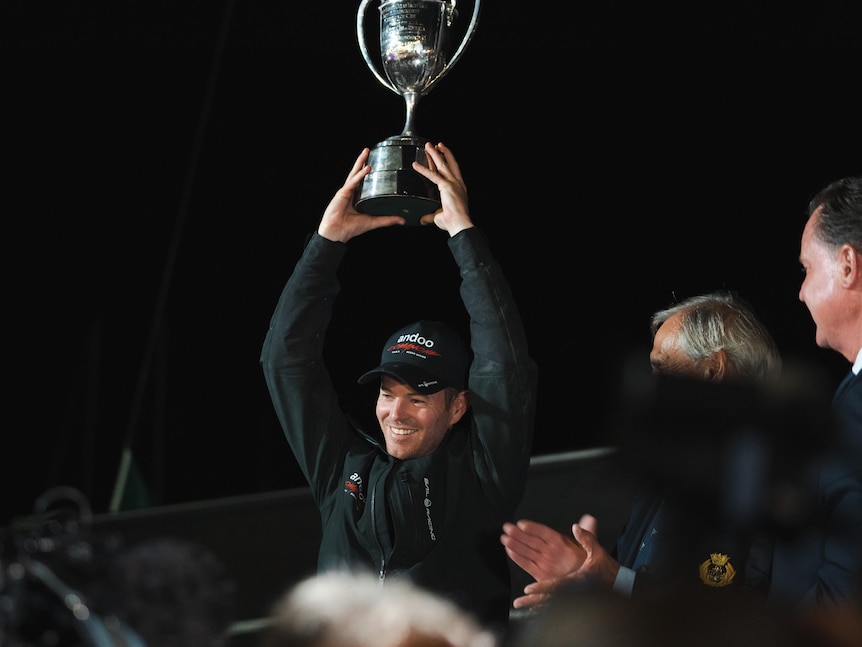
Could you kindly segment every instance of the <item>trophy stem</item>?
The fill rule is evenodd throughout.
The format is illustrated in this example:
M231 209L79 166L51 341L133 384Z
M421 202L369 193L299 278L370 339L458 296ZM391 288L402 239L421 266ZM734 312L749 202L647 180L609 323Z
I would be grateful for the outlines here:
M405 102L406 114L404 126L401 135L403 137L414 137L414 118L415 110L419 97L419 93L415 92L404 92L403 95Z

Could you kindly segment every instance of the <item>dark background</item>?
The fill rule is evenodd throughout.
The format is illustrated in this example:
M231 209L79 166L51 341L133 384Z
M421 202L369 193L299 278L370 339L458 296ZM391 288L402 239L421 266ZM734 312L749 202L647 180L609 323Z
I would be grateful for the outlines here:
M28 512L45 488L68 484L84 491L96 512L108 510L124 444L131 444L154 505L250 494L304 485L272 411L257 358L272 309L309 233L361 149L401 130L403 100L378 83L361 57L355 33L358 2L12 2L2 8L4 136L7 368L1 525ZM648 315L676 299L716 288L737 289L756 306L787 358L809 363L836 383L848 368L845 360L814 345L814 326L799 299L798 243L809 197L831 179L862 171L860 11L854 3L782 3L780 10L709 2L683 5L488 2L464 56L418 105L416 130L450 145L462 165L475 221L485 230L512 283L541 373L536 455L605 444L603 418L615 402L621 360L648 347ZM462 322L456 275L441 231L416 228L373 232L351 243L328 347L333 376L349 408L362 415L372 412L374 392L354 385L355 378L375 362L387 334L410 320L428 316Z

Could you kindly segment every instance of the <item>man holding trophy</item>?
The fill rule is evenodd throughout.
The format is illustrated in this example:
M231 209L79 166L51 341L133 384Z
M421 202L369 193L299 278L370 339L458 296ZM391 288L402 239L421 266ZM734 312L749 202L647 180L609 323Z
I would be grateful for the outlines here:
M319 507L323 527L317 570L372 570L382 583L401 577L451 600L503 638L508 622L511 594L509 560L498 540L500 526L513 515L525 489L534 428L538 368L528 353L526 335L508 283L483 234L473 225L460 166L449 148L417 136L412 128L415 103L457 60L475 28L479 4L455 54L445 54L456 15L455 0L384 0L380 6L380 50L386 77L378 71L366 51L363 21L368 0L362 0L357 19L357 35L366 61L382 84L404 97L408 113L402 132L360 152L344 183L331 200L285 286L272 317L260 357L265 380L281 426ZM375 382L379 387L375 411L379 428L368 432L343 412L323 360L323 345L340 285L335 275L352 239L370 230L397 225L433 225L449 234L448 245L461 276L460 295L470 321L469 347L451 327L431 319L402 326L384 345L380 364L360 377L359 383ZM388 252L398 270L412 260L408 245Z
M336 273L352 239L375 228L407 224L403 215L371 215L358 212L354 204L355 190L374 169L367 164L369 149L361 151L341 188L335 193L280 296L263 345L261 361L268 389L282 428L318 504L323 528L317 570L372 570L384 585L391 578L403 578L455 602L503 639L507 626L511 594L509 564L498 539L500 526L513 516L525 488L534 428L538 368L528 353L525 331L509 285L483 234L475 227L468 210L467 191L457 159L445 145L425 143L428 166L413 161L412 170L439 189L440 208L417 219L420 225L434 225L449 234L448 245L461 274L460 295L470 319L470 349L449 327L435 321L420 321L400 329L384 344L380 364L360 377L360 383L376 382L379 387L375 410L380 429L366 432L342 411L323 359L323 345L339 286ZM409 261L410 248L402 249L403 259L390 250L396 268Z

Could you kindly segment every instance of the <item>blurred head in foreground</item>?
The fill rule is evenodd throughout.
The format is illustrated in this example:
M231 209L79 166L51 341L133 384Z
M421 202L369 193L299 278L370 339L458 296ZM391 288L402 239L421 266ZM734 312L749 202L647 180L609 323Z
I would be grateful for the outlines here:
M273 623L265 632L263 647L419 647L499 647L495 635L484 629L468 614L448 601L410 583L406 580L387 581L384 587L371 573L329 572L310 577L293 586L276 604L272 612Z

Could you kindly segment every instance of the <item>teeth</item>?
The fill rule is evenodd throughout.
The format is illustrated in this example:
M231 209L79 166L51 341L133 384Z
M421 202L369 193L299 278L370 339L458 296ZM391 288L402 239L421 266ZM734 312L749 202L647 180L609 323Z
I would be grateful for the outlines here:
M413 433L416 431L413 429L408 429L389 427L391 432L396 435L408 435Z

